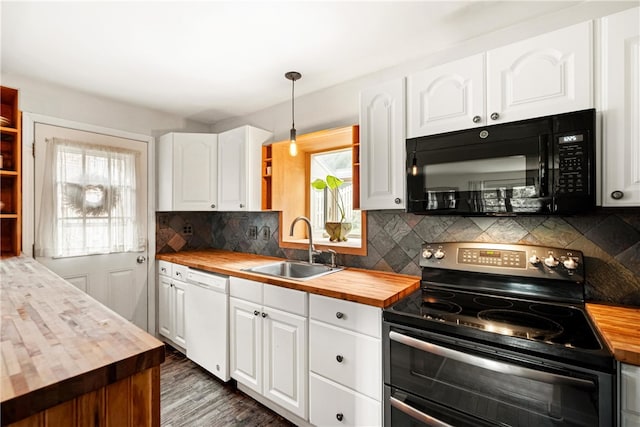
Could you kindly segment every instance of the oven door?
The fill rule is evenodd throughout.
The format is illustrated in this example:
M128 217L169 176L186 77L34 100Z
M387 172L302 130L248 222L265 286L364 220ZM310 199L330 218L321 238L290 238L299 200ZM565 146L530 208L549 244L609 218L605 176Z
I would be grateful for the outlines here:
M520 126L517 133L502 128L492 129L484 140L478 137L478 130L407 140L407 168L411 172L415 161L417 174L407 174L408 212L425 212L447 214L461 213L476 214L547 213L552 209L549 172L553 169L553 155L550 151L550 134L538 134L539 129Z
M613 424L613 391L612 376L564 367L553 367L523 356L520 360L497 349L483 348L476 344L438 337L426 332L386 325L385 330L385 381L387 385L386 426L412 425L447 426L497 425L509 426L608 426Z

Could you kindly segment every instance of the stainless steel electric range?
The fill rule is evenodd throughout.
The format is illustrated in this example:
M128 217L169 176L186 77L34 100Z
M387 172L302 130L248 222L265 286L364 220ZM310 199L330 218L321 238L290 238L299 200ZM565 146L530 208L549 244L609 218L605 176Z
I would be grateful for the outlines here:
M458 243L423 244L421 255L422 278L421 289L383 311L385 406L385 426L612 426L615 422L615 362L584 311L584 260L581 251L526 245Z

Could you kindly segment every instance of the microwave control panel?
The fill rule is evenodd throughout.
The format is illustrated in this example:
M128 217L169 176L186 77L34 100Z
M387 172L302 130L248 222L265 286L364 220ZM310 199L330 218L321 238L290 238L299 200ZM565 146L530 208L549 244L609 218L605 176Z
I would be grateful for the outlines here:
M558 182L557 193L562 194L573 194L577 195L588 194L589 186L589 171L586 135L582 133L576 133L574 134L557 136L558 168Z

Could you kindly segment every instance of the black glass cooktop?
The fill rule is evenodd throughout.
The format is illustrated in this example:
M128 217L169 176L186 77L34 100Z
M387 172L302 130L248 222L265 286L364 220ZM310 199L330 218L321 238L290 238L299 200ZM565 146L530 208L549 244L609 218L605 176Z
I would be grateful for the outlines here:
M581 308L566 304L555 304L455 290L423 288L387 309L388 312L411 317L419 321L427 330L430 324L446 324L480 331L573 349L598 350L602 348Z

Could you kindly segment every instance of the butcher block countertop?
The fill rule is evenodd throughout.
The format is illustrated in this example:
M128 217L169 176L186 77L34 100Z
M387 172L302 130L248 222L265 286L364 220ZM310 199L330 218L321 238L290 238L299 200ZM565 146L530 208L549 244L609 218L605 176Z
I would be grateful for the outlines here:
M164 359L164 344L96 301L31 258L22 256L0 260L1 281L0 294L2 319L0 348L1 352L0 385L2 425L6 425L126 378L145 370L160 365Z
M313 279L302 281L284 279L243 271L242 269L261 265L276 261L282 261L284 259L252 254L211 249L212 250L187 251L170 254L157 254L155 258L162 260L216 273L248 279L331 297L379 307L386 308L419 288L420 282L420 277L369 270L350 268Z
M640 366L640 308L624 307L606 305L602 304L588 303L586 309L597 328L605 340L610 350L618 361L626 363Z

